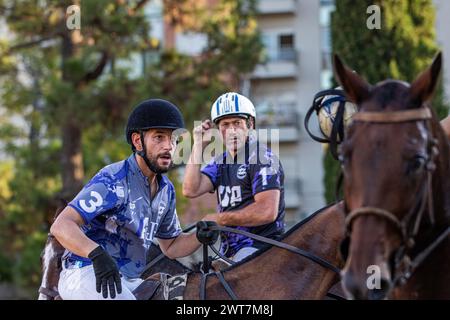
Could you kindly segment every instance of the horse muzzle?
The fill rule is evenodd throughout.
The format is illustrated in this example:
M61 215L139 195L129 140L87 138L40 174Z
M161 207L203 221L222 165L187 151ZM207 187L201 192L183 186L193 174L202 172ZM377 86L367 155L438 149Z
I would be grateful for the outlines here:
M386 299L393 286L389 270L386 264L380 265L382 266L372 265L366 268L366 273L356 273L347 267L343 269L341 277L343 289L348 299L365 300L381 300Z

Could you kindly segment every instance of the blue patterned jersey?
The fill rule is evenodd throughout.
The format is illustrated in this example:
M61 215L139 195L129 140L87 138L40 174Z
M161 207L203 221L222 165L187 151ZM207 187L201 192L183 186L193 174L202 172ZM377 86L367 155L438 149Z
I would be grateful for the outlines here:
M83 232L92 240L102 246L116 261L120 272L129 278L135 278L140 276L146 264L147 251L150 247L154 237L165 239L177 237L181 232L179 221L176 212L175 189L167 177L161 175L157 176L158 184L158 190L153 199L150 199L150 185L148 179L141 171L133 154L126 160L109 165L99 171L69 204L80 214L86 224L82 226ZM80 267L91 264L91 260L67 251L64 258L68 267Z
M254 197L257 193L272 189L276 189L280 190L280 196L277 219L271 223L254 227L234 227L252 233L271 238L276 238L284 232L284 218L285 214L284 191L284 174L282 166L275 154L266 146L254 142L246 143L244 161L234 158L227 152L211 160L209 164L202 169L202 173L209 177L217 193L218 207L219 212L235 211L244 208L255 201ZM221 232L222 245L221 250L227 257L231 257L240 249L247 246L260 247L262 244L242 235L226 232Z

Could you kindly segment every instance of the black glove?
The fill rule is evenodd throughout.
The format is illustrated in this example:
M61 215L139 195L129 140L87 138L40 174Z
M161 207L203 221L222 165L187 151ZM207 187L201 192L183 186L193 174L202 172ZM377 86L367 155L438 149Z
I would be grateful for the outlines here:
M198 221L196 225L197 230L196 233L197 238L201 244L211 245L214 244L217 240L219 236L219 231L217 230L211 230L210 227L213 226L217 226L217 223L212 221Z
M116 296L116 288L119 295L122 291L122 288L120 274L116 264L112 257L100 246L99 246L89 253L88 258L92 260L96 279L96 288L97 292L102 294L105 299L108 297L108 286L109 288L110 296L113 300Z

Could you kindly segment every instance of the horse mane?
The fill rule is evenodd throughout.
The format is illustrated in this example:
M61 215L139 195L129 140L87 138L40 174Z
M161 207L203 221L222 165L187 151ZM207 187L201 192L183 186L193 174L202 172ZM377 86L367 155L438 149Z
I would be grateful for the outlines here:
M183 270L185 270L185 272L192 272L192 269L182 263L176 259L170 259L165 256L163 257L165 258L157 263L152 267L144 271L140 277L145 278L149 276L154 273L156 273L152 269L165 261L164 259L168 259L168 260L179 268ZM162 252L158 244L154 243L152 243L147 253L146 259L148 263L159 256Z
M52 222L54 222L61 212L65 209L69 202L62 198L58 198L57 201L58 205L52 220Z
M315 217L320 213L324 211L335 204L335 202L324 207L319 209L296 224L280 237L277 241L282 241L288 237ZM273 246L269 244L265 244L263 247L247 257L234 264L227 268L223 270L225 272L230 271L239 266L251 260L252 260L261 255L273 247Z

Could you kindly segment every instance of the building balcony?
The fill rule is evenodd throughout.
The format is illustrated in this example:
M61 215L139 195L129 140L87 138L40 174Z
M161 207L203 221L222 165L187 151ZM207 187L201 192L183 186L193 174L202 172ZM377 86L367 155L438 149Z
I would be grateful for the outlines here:
M262 15L273 14L295 14L296 10L297 1L295 0L258 0L257 6L258 14Z
M277 104L265 103L257 104L257 128L262 129L268 129L267 139L262 135L259 137L262 142L269 142L272 136L270 130L275 129L279 130L279 142L294 142L299 140L299 135L300 117L295 103L281 103Z
M279 49L276 53L272 54L267 57L266 63L257 66L252 74L252 79L267 79L296 78L298 73L298 62L297 51L293 48L282 48L284 49Z

